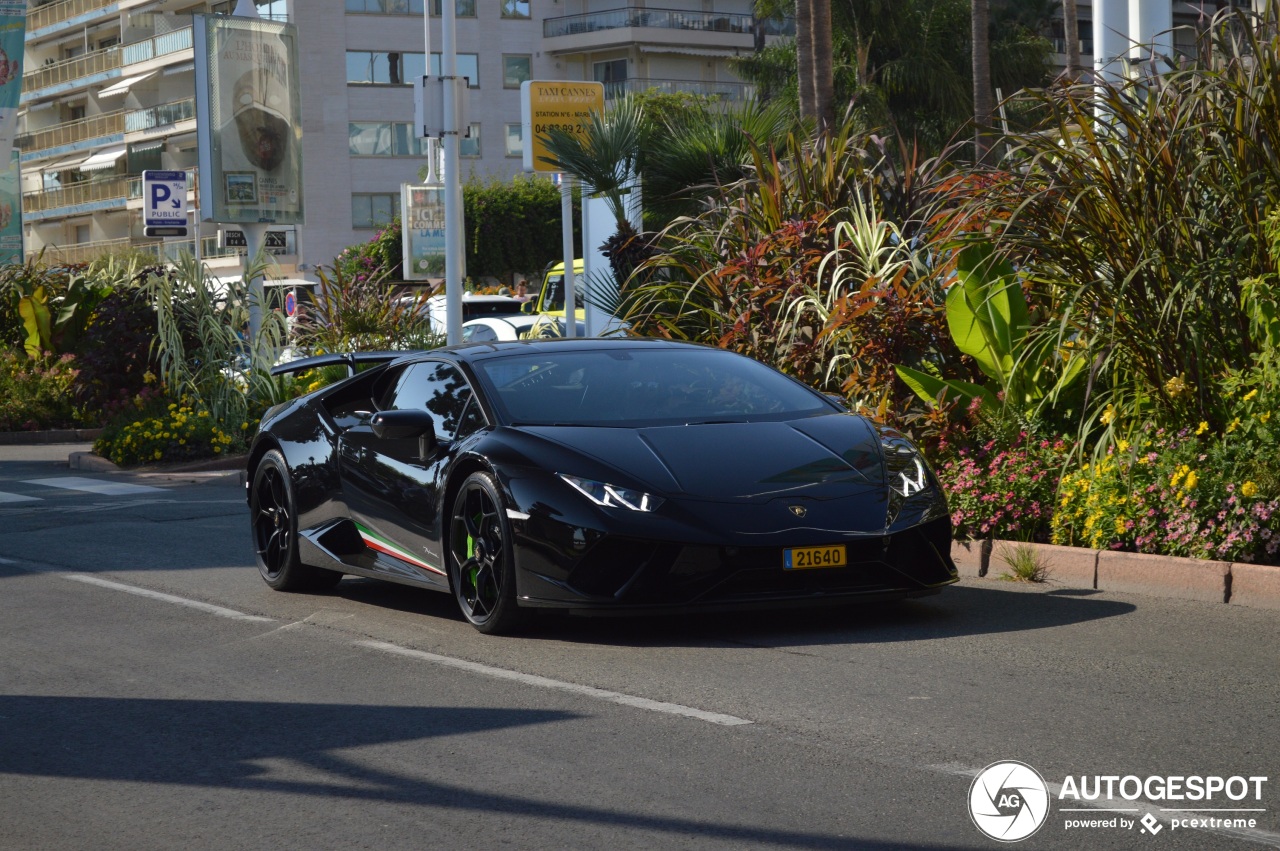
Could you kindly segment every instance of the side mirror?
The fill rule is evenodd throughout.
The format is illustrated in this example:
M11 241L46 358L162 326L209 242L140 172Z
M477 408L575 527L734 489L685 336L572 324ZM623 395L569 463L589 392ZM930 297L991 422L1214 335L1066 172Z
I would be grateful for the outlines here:
M531 299L530 301L523 302L520 308L520 313L531 314L534 312L534 303Z
M423 410L409 409L401 410L397 409L378 412L373 415L370 421L370 427L376 438L388 440L399 440L417 438L419 442L419 456L421 460L426 460L436 448L437 442L434 430L434 420L430 414Z

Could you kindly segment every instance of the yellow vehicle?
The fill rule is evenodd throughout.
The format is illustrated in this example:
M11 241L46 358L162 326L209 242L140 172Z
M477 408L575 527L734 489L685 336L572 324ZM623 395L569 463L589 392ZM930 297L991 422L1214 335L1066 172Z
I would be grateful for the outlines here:
M539 290L532 300L524 304L523 312L541 315L561 320L565 318L564 262L549 265L546 270ZM585 320L584 284L584 267L582 259L575 259L574 264L575 286L575 318L580 321Z

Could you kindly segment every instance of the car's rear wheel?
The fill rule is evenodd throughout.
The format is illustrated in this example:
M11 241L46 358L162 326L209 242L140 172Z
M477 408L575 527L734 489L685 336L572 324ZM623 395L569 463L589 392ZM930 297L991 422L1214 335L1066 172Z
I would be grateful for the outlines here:
M449 568L451 585L463 616L482 633L491 634L513 632L523 623L525 614L518 606L515 596L514 569L510 528L496 482L488 472L476 472L464 481L455 499L451 518L449 540Z
M296 502L287 464L279 451L271 450L264 455L256 468L250 492L251 527L257 562L262 578L273 589L284 591L314 591L331 589L343 577L340 573L304 564L298 555Z

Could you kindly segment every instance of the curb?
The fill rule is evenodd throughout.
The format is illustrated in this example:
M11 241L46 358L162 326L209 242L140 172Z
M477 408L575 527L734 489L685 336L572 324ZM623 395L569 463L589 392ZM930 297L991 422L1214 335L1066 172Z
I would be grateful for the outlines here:
M103 430L99 427L89 429L68 429L21 432L0 432L0 445L5 446L37 445L69 443L90 443L100 436Z
M999 580L1005 573L1000 567L1015 549L1029 547L1048 569L1048 584L1058 588L1082 589L1211 602L1280 611L1280 566L1227 562L999 540L957 541L952 544L952 555L962 578Z

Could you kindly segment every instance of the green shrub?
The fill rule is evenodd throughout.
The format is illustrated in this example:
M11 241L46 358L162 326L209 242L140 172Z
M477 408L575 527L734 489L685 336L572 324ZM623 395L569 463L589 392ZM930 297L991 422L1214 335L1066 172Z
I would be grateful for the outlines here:
M10 351L0 352L0 431L19 431L74 427L84 424L84 417L73 401L70 390L76 377L75 360L70 354L59 357L47 356L38 360L33 360Z
M220 423L207 409L195 404L188 398L172 402L165 397L143 394L135 398L129 410L123 412L104 429L103 434L94 442L94 452L121 466L144 464L190 461L243 451L256 428L255 422L245 421L228 427Z

